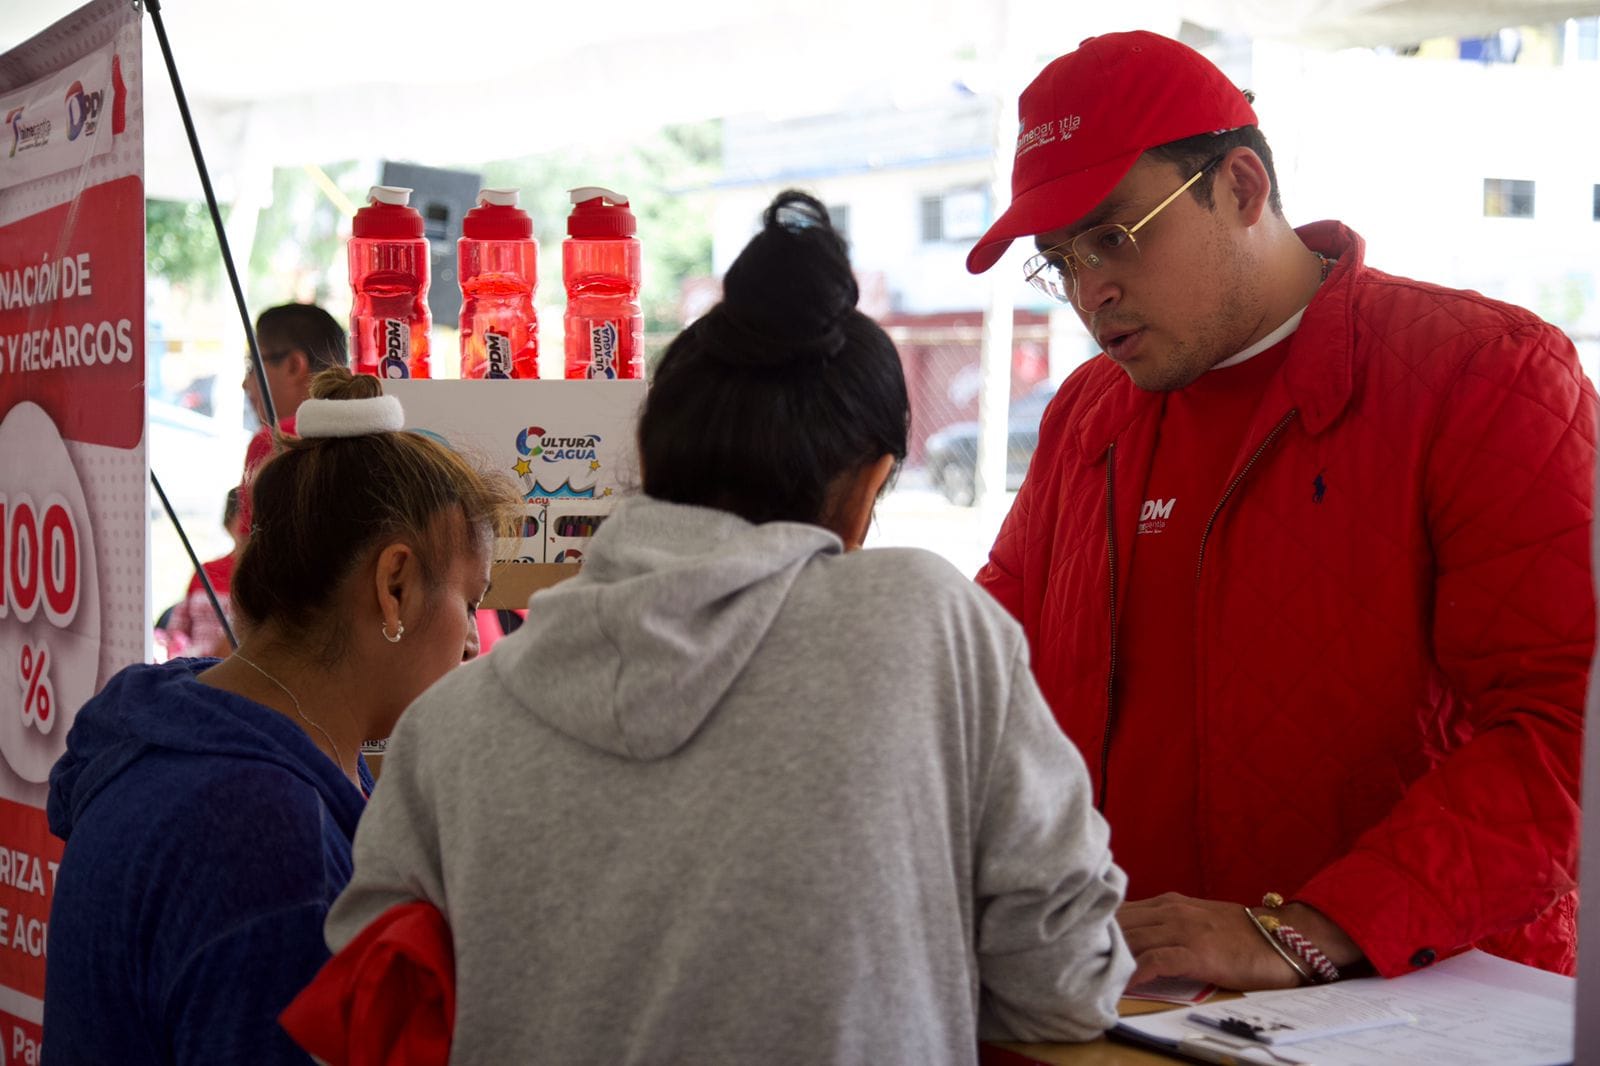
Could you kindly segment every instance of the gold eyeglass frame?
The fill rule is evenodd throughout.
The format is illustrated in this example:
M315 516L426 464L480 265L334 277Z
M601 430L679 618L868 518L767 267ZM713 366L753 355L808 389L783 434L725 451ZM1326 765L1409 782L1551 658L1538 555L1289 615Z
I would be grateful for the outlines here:
M1058 302L1077 304L1077 295L1080 290L1074 260L1087 269L1096 270L1100 268L1101 256L1095 252L1084 253L1076 248L1077 243L1092 234L1121 231L1133 245L1136 259L1141 253L1135 234L1225 158L1225 154L1212 159L1131 227L1115 223L1104 223L1093 226L1032 256L1024 263L1025 281ZM1065 272L1063 283L1070 276L1070 291L1059 295L1052 291L1049 281L1042 278L1043 271L1052 267ZM1062 249L1068 249L1067 254L1060 254Z

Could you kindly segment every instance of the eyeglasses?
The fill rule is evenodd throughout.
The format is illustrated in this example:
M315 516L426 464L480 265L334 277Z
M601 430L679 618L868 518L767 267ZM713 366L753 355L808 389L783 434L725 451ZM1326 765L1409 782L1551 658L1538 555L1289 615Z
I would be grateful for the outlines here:
M1117 267L1131 265L1140 259L1140 249L1134 235L1225 157L1220 155L1210 161L1131 227L1110 223L1094 226L1029 258L1024 265L1026 281L1058 302L1075 303L1079 289L1077 273L1079 268L1098 270L1106 266Z

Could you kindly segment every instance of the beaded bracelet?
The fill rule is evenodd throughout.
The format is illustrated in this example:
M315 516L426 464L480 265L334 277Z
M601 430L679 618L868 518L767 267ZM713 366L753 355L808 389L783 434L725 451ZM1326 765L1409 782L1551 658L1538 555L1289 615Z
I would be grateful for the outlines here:
M1244 906L1244 912L1254 927L1279 956L1297 973L1303 983L1310 984L1318 983L1316 979L1300 960L1286 950L1274 935L1266 926L1263 919L1254 914L1251 908Z
M1259 925L1275 940L1305 963L1314 975L1316 983L1330 983L1340 979L1340 972L1327 956L1300 932L1271 914L1257 918ZM1262 905L1274 909L1281 908L1284 904L1283 898L1275 892L1268 892L1263 897Z

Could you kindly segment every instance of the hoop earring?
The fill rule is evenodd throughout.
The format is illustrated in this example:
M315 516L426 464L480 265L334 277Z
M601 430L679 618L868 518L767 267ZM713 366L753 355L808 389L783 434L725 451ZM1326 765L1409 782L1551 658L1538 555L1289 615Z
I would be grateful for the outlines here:
M382 633L385 639L392 644L399 643L404 635L405 629L402 621L397 620L396 625L396 631L392 637L388 632L387 622L382 623L381 628Z

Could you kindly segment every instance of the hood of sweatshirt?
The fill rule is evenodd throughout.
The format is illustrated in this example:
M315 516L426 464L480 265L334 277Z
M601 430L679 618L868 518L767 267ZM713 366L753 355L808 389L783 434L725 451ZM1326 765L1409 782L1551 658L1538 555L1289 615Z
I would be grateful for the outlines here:
M262 761L280 766L318 789L340 826L352 835L365 801L332 762L297 725L270 708L197 680L197 675L216 663L210 659L181 659L158 665L136 665L125 668L81 708L67 737L67 750L51 771L46 813L51 831L65 840L94 797L152 752L170 751L194 755Z
M525 709L561 732L592 747L639 761L661 758L679 749L693 737L761 646L803 569L817 557L842 555L843 543L831 532L809 524L778 522L755 525L724 511L666 503L642 497L624 501L601 526L585 554L582 574L536 594L530 602L527 623L495 648L489 660L502 684Z

